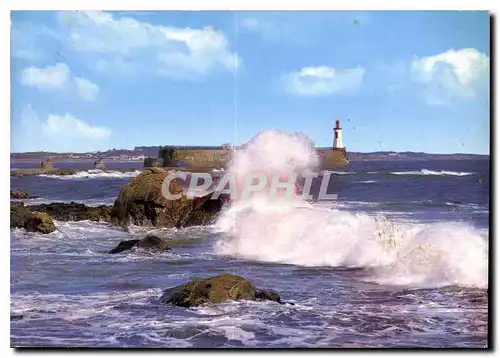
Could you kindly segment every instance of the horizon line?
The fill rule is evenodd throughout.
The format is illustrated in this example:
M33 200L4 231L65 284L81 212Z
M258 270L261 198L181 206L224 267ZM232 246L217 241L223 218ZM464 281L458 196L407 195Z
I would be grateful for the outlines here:
M486 156L490 156L490 153L470 153L464 152L442 153L433 153L417 151L401 151L387 150L369 151L365 152L361 151L350 151L346 148L342 148L346 150L346 153L357 154L391 153L396 154L412 154L435 155L465 155ZM10 156L15 155L42 153L57 154L61 155L68 154L91 154L104 153L110 151L133 151L136 149L115 148L98 151L76 152L61 152L42 150L36 151L14 152L10 152ZM188 146L172 145L171 147L186 148L216 149L222 149L224 146ZM316 149L320 149L324 150L326 149L335 150L331 147L315 147ZM135 146L138 147L169 147L164 145L159 145L157 146Z

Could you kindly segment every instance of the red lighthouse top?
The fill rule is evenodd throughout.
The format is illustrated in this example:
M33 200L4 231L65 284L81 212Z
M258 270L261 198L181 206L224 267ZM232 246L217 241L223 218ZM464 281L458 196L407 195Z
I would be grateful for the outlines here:
M336 120L335 124L336 122L335 129L340 129L340 120Z

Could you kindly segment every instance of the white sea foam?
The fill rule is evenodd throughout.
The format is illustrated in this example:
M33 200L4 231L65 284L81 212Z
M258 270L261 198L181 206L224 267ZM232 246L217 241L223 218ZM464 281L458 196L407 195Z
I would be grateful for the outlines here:
M487 234L461 223L412 224L392 221L383 216L374 217L363 213L354 213L313 206L296 196L291 200L274 199L256 192L250 199L234 201L229 209L222 214L216 227L226 235L214 245L216 253L254 260L309 266L353 266L374 268L374 275L368 279L379 283L413 285L458 285L486 287L488 282L488 253ZM310 142L296 135L287 135L282 132L271 131L260 133L238 153L238 161L229 167L229 171L241 180L251 171L267 171L271 168L287 175L317 166L316 158L310 154Z
M11 199L11 201L24 202L25 205L31 205L48 204L56 202L61 203L70 203L72 202L85 204L87 206L91 207L95 207L103 205L112 205L115 201L117 197L111 197L104 198L84 199L68 199L46 198L42 197L33 199Z
M123 172L120 171L108 170L91 169L86 171L80 171L73 174L67 175L59 175L41 174L38 176L48 178L64 180L86 179L109 178L132 178L140 174L142 172L138 170Z
M356 172L350 171L325 171L325 173L330 173L340 175L351 175L356 174Z
M426 169L420 169L422 170L414 171L409 171L391 172L391 174L396 175L426 175L447 176L468 176L476 174L477 173L469 172L464 172L448 171L442 170L438 171Z

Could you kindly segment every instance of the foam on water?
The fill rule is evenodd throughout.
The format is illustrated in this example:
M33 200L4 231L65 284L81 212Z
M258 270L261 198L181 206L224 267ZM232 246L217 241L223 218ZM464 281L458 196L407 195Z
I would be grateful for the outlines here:
M140 174L142 172L138 170L125 172L109 170L89 169L91 170L77 172L73 174L67 175L57 175L41 174L38 176L48 178L64 180L87 179L110 178L132 178Z
M391 172L391 174L396 175L427 175L446 176L468 176L476 174L477 173L467 172L446 171L444 170L437 171L426 169L422 169L418 171L407 171L395 172Z
M12 202L24 202L25 205L31 205L48 204L56 202L61 203L69 203L73 202L78 203L85 204L86 206L95 207L103 205L111 205L116 201L116 197L99 198L91 199L53 199L41 197L40 198L28 199L11 199Z
M374 268L374 273L368 279L379 283L426 286L455 285L486 287L488 283L488 253L487 234L461 223L412 224L392 221L383 216L372 216L361 213L353 213L313 206L295 195L292 200L271 198L264 187L261 193L257 192L250 198L233 202L231 207L222 214L216 227L226 235L214 245L216 253L260 261L276 262L306 266L352 266ZM317 165L317 158L311 153L311 142L302 136L275 131L260 133L236 154L237 161L227 169L242 183L250 172L264 172L270 176L274 170L286 176L308 169L312 171Z
M23 315L22 319L11 321L11 344L37 346L154 347L305 347L368 346L372 345L395 346L415 343L425 335L441 337L444 329L454 338L473 320L484 336L487 319L483 309L464 307L457 313L456 305L436 298L430 292L428 298L417 293L409 302L396 300L387 305L372 301L369 297L363 298L367 291L352 291L341 283L318 278L294 281L293 289L278 285L278 281L265 283L255 282L261 287L277 288L284 301L296 303L292 305L270 302L233 301L187 309L162 305L157 301L163 289L185 282L193 277L193 272L185 266L173 270L174 266L165 266L160 263L177 258L192 259L201 255L190 250L177 254L150 255L139 252L133 252L116 255L105 255L106 251L123 239L131 239L130 234L142 236L146 228L132 227L128 234L106 223L85 222L55 222L61 231L47 235L33 234L32 238L21 239L14 243L14 261L18 266L13 281L25 288L12 290L11 315ZM155 233L170 239L210 232L205 227L186 230L155 229ZM218 266L227 269L228 260L211 263L195 272L202 277ZM47 284L38 285L31 263L36 263L35 271L47 270L49 261L53 271L42 274L40 281ZM131 280L143 284L139 287L125 285ZM464 300L455 295L451 297L462 306ZM12 230L15 236L26 234L21 230ZM20 265L30 255L28 266ZM389 334L391 330L397 330L396 338ZM425 346L432 346L433 340L429 338ZM70 271L59 271L67 264ZM275 267L277 277L283 269ZM313 207L296 210L317 210ZM282 214L290 212L283 206ZM85 282L75 284L81 277ZM260 267L261 273L266 271L266 267ZM418 300L423 300L423 305L417 305ZM377 285L360 283L372 287Z
M351 175L356 174L356 172L350 171L325 171L325 173L330 173L340 175Z

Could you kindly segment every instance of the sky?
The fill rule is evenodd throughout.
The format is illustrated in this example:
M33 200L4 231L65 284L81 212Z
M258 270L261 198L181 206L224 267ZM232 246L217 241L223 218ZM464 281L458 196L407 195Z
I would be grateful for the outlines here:
M242 144L264 129L306 133L318 147L332 146L334 121L340 119L343 131L343 141L348 151L367 152L378 151L489 154L490 118L490 21L488 12L347 11L325 12L166 12L129 11L115 12L52 11L34 12L11 12L11 152L41 151L82 152L148 145L219 145L229 143Z

